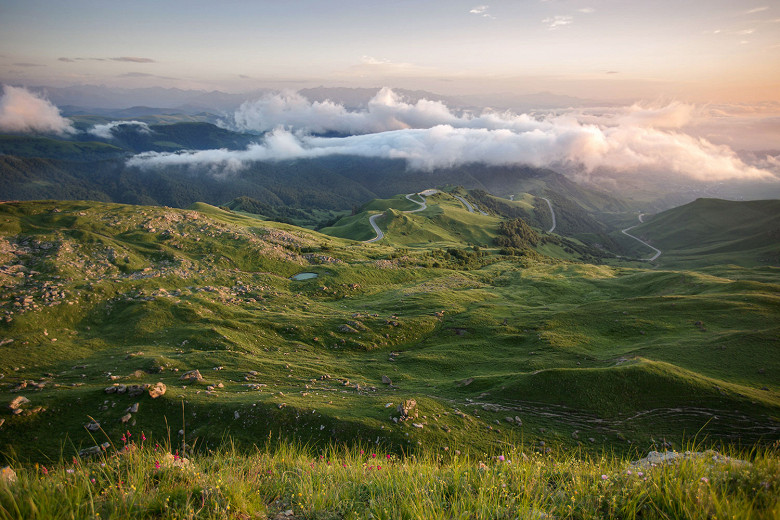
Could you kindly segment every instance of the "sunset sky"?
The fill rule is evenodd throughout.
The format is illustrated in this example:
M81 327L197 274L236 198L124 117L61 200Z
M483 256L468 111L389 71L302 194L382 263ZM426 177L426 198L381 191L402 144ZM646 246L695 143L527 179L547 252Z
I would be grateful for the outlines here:
M445 94L545 91L594 99L677 99L696 102L733 102L780 101L780 1L736 2L732 0L654 1L599 0L529 0L480 3L450 0L228 1L150 1L119 2L99 0L23 1L0 0L0 82L21 85L48 85L99 84L136 87L155 86L245 91L263 87L350 86L389 86L426 89Z

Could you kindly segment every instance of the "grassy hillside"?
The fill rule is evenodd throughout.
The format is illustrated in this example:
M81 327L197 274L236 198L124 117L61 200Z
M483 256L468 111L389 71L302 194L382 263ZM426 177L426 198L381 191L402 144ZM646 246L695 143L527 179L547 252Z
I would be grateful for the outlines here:
M780 290L776 269L723 267L702 272L593 266L535 255L509 256L456 245L488 237L492 219L460 209L443 193L436 207L408 215L390 209L389 236L408 248L359 243L200 204L189 210L83 202L52 201L0 204L0 393L8 404L21 395L31 401L2 417L0 447L25 459L46 460L68 447L93 446L95 434L84 428L94 419L115 444L127 429L160 438L184 436L202 448L218 446L227 434L238 446L250 446L271 433L320 445L324 442L378 442L394 453L446 445L452 450L491 450L522 439L529 445L624 450L678 443L699 431L709 441L759 443L778 438L780 408ZM430 219L454 241L450 249L412 247L419 219ZM132 395L131 385L165 383L164 396ZM458 236L449 221L472 224L469 236ZM319 277L295 282L289 277L304 271ZM186 372L199 369L202 381L181 379ZM396 409L407 401L409 421Z
M746 201L729 201L717 199L698 199L691 203L645 218L645 222L631 231L665 252L659 259L662 265L706 265L732 263L743 265L769 265L780 266L780 200Z

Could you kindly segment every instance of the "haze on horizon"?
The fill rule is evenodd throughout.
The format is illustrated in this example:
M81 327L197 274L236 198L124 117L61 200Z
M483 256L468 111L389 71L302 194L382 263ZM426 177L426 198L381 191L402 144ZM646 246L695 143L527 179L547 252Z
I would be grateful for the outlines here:
M301 88L318 85L354 87L388 86L427 90L448 95L505 93L526 94L540 91L605 101L675 99L698 103L780 101L780 6L776 1L734 2L729 0L633 2L614 0L542 0L480 3L472 1L388 2L298 0L294 2L192 1L178 0L125 3L76 0L66 3L41 0L18 2L0 1L0 82L7 84L60 86L86 84L131 87L157 86L245 92L261 88Z

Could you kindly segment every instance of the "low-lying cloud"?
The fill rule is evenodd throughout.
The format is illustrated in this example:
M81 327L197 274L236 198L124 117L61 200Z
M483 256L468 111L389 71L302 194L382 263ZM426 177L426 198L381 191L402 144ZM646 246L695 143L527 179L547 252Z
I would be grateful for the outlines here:
M486 111L477 114L453 111L442 102L426 100L408 104L389 89L382 89L363 110L351 111L334 102L312 102L297 94L275 94L242 106L236 113L231 126L236 129L268 132L258 142L241 151L213 150L174 153L144 153L131 159L128 164L141 167L180 165L206 166L213 170L236 171L253 161L273 161L334 155L350 155L405 160L411 169L429 170L473 163L492 165L522 164L538 167L551 167L573 174L599 175L603 171L630 173L672 172L695 180L716 181L735 179L770 179L776 176L767 169L747 164L729 147L680 131L697 113L696 107L680 103L647 107L637 104L628 107L571 111L538 117L526 114ZM323 137L316 135L332 132L350 134L346 137Z
M71 121L61 116L59 109L49 101L23 88L4 85L3 90L3 95L0 99L0 131L16 133L49 133L62 135L76 133Z
M147 123L133 120L131 121L114 121L104 124L99 124L94 126L88 130L88 133L104 139L110 139L114 138L114 130L123 127L135 127L140 133L152 133Z

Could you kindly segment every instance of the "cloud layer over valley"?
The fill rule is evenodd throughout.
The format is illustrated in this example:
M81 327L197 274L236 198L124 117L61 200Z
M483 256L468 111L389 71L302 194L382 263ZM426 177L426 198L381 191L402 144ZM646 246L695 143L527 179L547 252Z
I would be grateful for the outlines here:
M744 162L730 147L714 143L683 131L699 110L696 106L673 102L664 106L644 106L636 104L628 107L565 111L535 115L486 110L476 113L452 110L442 102L423 99L409 104L389 89L382 89L362 110L352 111L331 101L313 102L296 93L272 94L242 105L231 121L222 124L236 130L265 133L258 142L241 151L215 150L173 153L143 153L129 160L130 165L144 167L175 165L207 166L211 169L238 170L249 162L321 157L328 155L352 155L406 160L410 168L424 170L474 163L493 165L518 164L554 168L576 175L598 175L602 172L641 173L676 173L689 178L705 181L776 179L774 172ZM321 137L333 133L347 137Z

